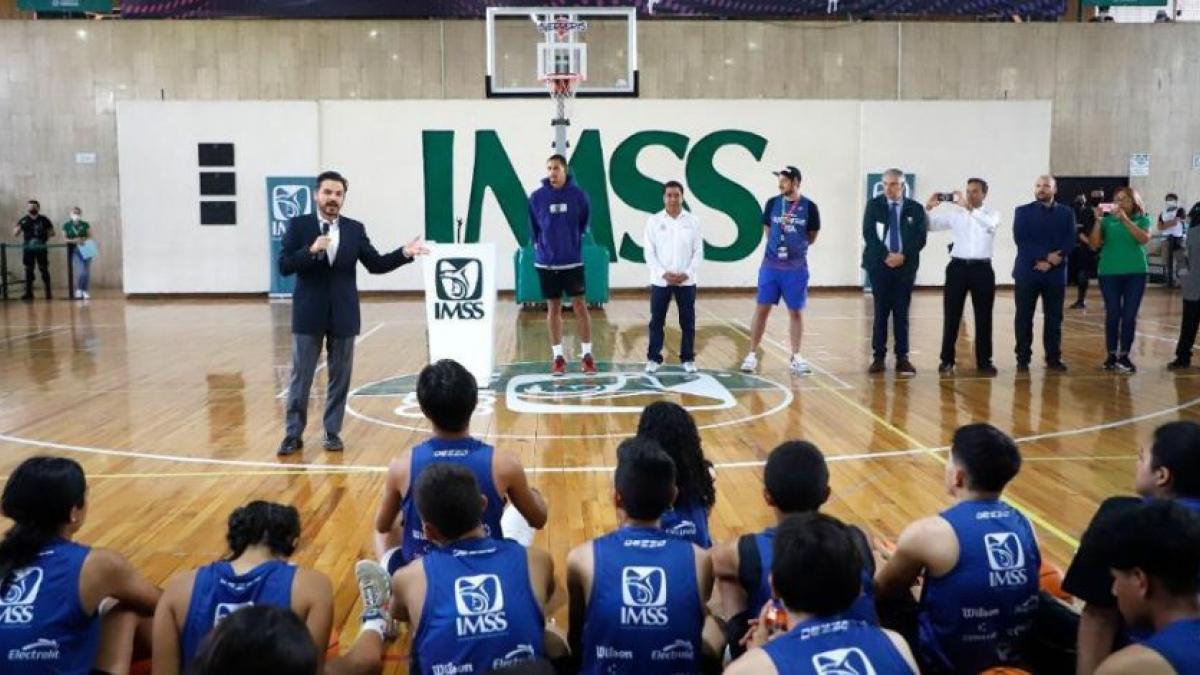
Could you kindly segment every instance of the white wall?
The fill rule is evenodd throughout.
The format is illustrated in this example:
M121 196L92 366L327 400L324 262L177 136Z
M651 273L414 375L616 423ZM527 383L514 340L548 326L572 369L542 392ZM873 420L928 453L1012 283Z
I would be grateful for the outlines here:
M407 100L403 101L326 101L318 103L134 103L119 106L122 206L126 223L125 292L263 292L268 286L264 177L317 172L317 167L340 169L352 183L344 213L365 222L378 249L390 250L422 231L424 220L424 170L421 135L426 129L455 130L453 212L466 218L474 161L475 130L495 129L526 191L538 185L549 150L549 104L541 100ZM607 166L618 143L640 130L670 130L690 138L689 151L702 136L721 129L741 129L761 135L769 141L760 162L736 146L723 148L714 158L715 169L752 192L760 203L776 191L771 170L790 163L804 170L803 191L820 205L824 229L810 256L815 286L860 284L861 212L865 197L865 173L895 165L917 174L916 192L922 202L930 192L960 188L970 175L984 177L992 186L989 204L1005 218L997 242L997 279L1006 282L1014 253L1009 228L1013 207L1030 199L1034 178L1049 169L1050 102L896 102L744 100L582 100L577 104L571 133L599 128ZM237 142L239 225L234 228L198 226L195 144L208 139ZM482 238L498 243L500 289L512 288L510 259L516 244L494 198L484 198ZM701 284L729 287L753 287L762 253L762 243L754 253L735 263L704 262ZM684 162L665 149L649 147L638 158L638 170L655 180L684 179ZM708 240L717 246L732 242L737 227L728 217L692 200ZM615 242L627 231L639 243L646 215L624 204L609 186ZM948 234L934 234L923 258L919 283L941 284ZM420 289L420 274L411 269L374 277L359 269L363 289ZM609 269L613 288L645 286L644 265L621 260Z
M265 292L269 286L265 175L313 175L319 166L316 134L318 109L316 102L189 102L121 101L117 111L121 207L123 226L124 289L126 293L182 293ZM200 226L199 221L199 172L197 146L201 142L234 142L238 224L234 226Z

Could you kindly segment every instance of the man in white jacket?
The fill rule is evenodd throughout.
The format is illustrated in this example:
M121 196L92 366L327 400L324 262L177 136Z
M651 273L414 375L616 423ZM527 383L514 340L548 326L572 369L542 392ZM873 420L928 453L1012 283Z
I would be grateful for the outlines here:
M645 370L648 374L656 372L663 361L664 325L671 298L676 302L682 336L679 356L685 372L696 373L694 348L695 326L696 271L703 254L703 242L698 219L683 207L683 186L677 181L668 181L664 186L664 210L650 217L646 224L644 242L646 264L649 270L651 287L651 318L649 326L649 345Z

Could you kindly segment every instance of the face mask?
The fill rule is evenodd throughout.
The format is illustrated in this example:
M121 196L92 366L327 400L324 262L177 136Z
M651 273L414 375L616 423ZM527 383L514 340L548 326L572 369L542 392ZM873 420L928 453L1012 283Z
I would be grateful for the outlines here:
M73 222L77 222L81 219L81 215L76 213L71 213L70 218Z
M1169 209L1173 209L1177 208L1178 204L1176 201L1167 201L1165 206Z

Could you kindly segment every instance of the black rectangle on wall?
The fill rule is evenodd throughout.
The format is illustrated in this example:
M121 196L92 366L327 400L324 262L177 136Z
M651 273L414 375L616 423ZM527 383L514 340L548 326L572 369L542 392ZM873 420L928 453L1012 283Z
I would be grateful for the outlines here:
M200 203L200 221L201 225L237 225L236 202L232 201L205 201Z
M233 172L201 172L199 176L200 195L205 196L231 196L236 195L236 174Z
M198 143L198 160L199 166L206 167L233 167L235 158L234 149L234 144L230 143Z

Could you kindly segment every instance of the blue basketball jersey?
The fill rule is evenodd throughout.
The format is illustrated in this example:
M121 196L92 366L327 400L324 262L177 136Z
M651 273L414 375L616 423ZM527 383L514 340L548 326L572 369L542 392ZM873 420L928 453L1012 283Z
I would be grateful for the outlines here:
M846 618L833 618L825 617L799 623L782 635L767 643L763 648L772 661L779 675L839 675L844 674L911 675L914 671L881 628L865 622Z
M29 675L49 673L78 674L85 675L90 672L98 650L100 622L98 614L87 615L80 603L80 571L91 548L58 538L44 548L30 565L11 572L0 588L0 665L0 671L8 675Z
M790 202L777 194L768 200L764 207L762 223L769 228L763 262L765 266L776 269L803 269L807 267L808 229L812 203L807 197L801 196L798 202ZM786 247L786 257L780 257L780 245Z
M465 540L433 549L423 557L426 585L426 595L412 647L412 672L433 675L486 672L543 656L544 616L531 587L526 549L516 542L485 537Z
M1030 523L1017 510L1001 500L964 501L940 514L953 528L959 544L959 559L954 568L942 577L927 577L924 584L918 617L920 657L923 666L934 672L978 672L991 667L1021 663L1021 642L1031 627L1038 605L1040 554Z
M699 502L681 502L663 514L660 520L660 527L669 534L675 537L687 540L705 549L711 548L712 542L708 525L708 513L705 507Z
M503 538L501 519L506 503L506 498L498 493L493 478L493 462L494 448L476 439L446 440L431 438L412 449L410 467L410 488L403 497L402 508L404 519L404 529L401 547L401 565L428 553L432 546L424 537L422 520L416 506L413 489L421 472L431 463L443 462L461 465L470 469L479 483L482 493L487 497L487 505L482 520L486 531L490 536L498 539Z
M691 542L671 537L658 528L626 527L593 540L594 570L583 630L582 673L648 673L663 674L699 672L704 614L695 567L695 553Z
M746 589L748 594L747 609L753 617L757 617L759 612L765 603L772 598L769 580L773 558L773 545L775 530L772 526L752 536L757 549L761 565L756 586ZM861 576L862 589L859 596L847 611L843 612L841 617L858 620L877 625L879 622L873 595L873 565L871 560L864 560Z
M1200 673L1200 618L1176 621L1166 626L1141 644L1145 647L1154 650L1164 658L1179 675L1188 675Z
M249 606L262 605L291 609L292 588L296 570L295 566L283 560L272 560L263 563L239 576L228 561L219 561L198 569L193 584L190 602L180 637L182 666L185 670L198 651L202 641L222 620L235 611Z

